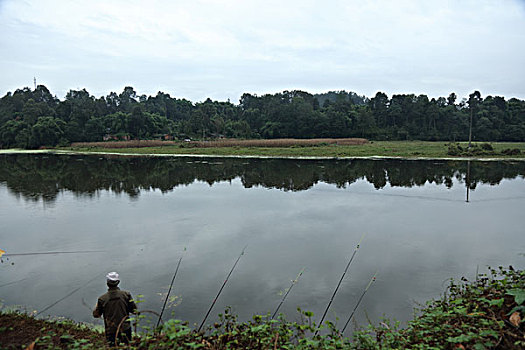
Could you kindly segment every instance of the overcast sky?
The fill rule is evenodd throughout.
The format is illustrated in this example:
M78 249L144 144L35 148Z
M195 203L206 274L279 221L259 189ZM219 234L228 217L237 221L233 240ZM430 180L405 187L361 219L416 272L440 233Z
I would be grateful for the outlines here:
M62 100L68 90L85 88L96 97L122 91L125 86L133 86L138 94L154 95L159 91L197 102L208 98L237 102L243 93L263 94L298 89L313 93L342 89L371 97L377 92L426 94L432 97L447 96L452 91L463 97L478 89L483 96L496 95L525 99L525 0L390 1L314 0L202 0L144 1L0 0L0 95L27 86L33 88L33 76Z

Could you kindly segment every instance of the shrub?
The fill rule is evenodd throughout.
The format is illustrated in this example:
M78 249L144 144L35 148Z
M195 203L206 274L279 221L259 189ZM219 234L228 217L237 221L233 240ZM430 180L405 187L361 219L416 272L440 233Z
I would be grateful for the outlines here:
M520 149L516 148L512 149L509 148L502 151L500 152L504 155L513 156L521 154L521 153Z
M493 146L489 143L483 143L480 145L481 149L482 149L486 151L492 151L494 150Z
M463 153L463 148L457 143L449 143L448 145L448 149L447 154L453 156L461 156Z

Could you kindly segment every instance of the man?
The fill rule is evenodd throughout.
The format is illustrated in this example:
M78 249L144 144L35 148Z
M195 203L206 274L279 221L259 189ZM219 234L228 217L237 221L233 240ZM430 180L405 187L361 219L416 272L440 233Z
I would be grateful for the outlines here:
M106 338L110 346L114 346L117 331L119 329L118 340L127 344L131 338L131 325L128 317L130 313L136 313L137 309L136 305L133 300L130 293L119 289L118 285L120 282L118 272L109 272L106 276L106 280L108 288L108 292L98 298L97 304L93 312L94 318L104 317L105 331Z

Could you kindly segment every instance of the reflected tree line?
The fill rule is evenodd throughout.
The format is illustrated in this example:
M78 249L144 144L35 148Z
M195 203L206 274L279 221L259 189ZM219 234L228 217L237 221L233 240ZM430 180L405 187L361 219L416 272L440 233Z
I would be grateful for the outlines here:
M306 190L321 182L344 188L359 180L366 180L378 190L388 185L395 187L412 187L432 183L452 188L454 179L474 190L479 183L496 185L504 179L513 179L517 177L525 178L525 162L476 162L456 161L362 160L299 160L265 159L203 158L179 158L107 156L45 155L26 154L12 155L0 155L0 182L7 186L10 192L29 200L54 201L61 191L70 191L78 195L92 196L104 190L136 197L143 191L159 190L165 193L178 187L204 181L210 185L239 178L245 188L260 187L290 191L299 191Z

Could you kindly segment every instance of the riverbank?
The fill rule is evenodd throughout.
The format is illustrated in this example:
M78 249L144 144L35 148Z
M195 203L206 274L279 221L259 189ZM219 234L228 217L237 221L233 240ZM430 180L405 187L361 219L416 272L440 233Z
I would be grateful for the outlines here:
M223 146L201 147L196 144L182 142L177 144L171 144L167 146L120 148L116 147L78 147L60 148L59 151L89 153L100 153L146 155L222 156L247 157L308 158L320 159L329 158L392 158L415 159L458 159L463 158L488 159L525 159L525 143L490 143L492 149L470 154L449 154L450 144L445 142L401 141L370 141L370 142L352 145L322 142L315 145L289 145L285 147L237 146ZM467 143L456 144L466 149ZM508 150L516 150L512 155Z
M314 145L297 144L284 147L274 146L270 147L252 146L220 146L200 147L198 143L184 142L156 142L157 146L147 147L148 143L144 142L145 147L124 147L118 143L108 143L103 147L98 142L91 146L84 144L80 146L33 150L0 150L0 154L13 153L37 153L48 152L64 154L99 154L141 156L176 156L199 157L228 157L251 158L280 158L313 159L401 159L422 160L429 159L452 160L525 160L525 143L473 143L477 147L475 152L467 152L467 143L452 144L445 142L404 141L372 141L365 143L353 145L321 143Z
M82 348L83 345L93 349L105 347L105 338L103 332L98 332L88 325L81 324L68 320L51 320L37 319L28 314L16 312L7 312L3 311L0 315L0 349L36 349L61 348L65 349L74 348Z
M451 282L445 294L441 299L430 301L405 328L400 328L398 323L386 320L379 324L357 329L351 338L343 337L338 330L341 325L326 323L320 335L314 335L317 328L311 312L300 311L301 322L289 322L283 319L270 320L268 316L255 316L249 322L240 322L227 309L220 317L220 321L209 327L205 334L197 332L178 320L168 320L156 332L152 330L135 338L130 349L347 349L525 349L525 343L525 271L516 271L510 267L506 269L491 270L488 275L481 275L471 282L465 279ZM5 350L29 346L30 349L51 348L82 349L101 349L104 335L85 326L66 321L58 322L39 320L29 316L4 312L0 314L0 343Z

